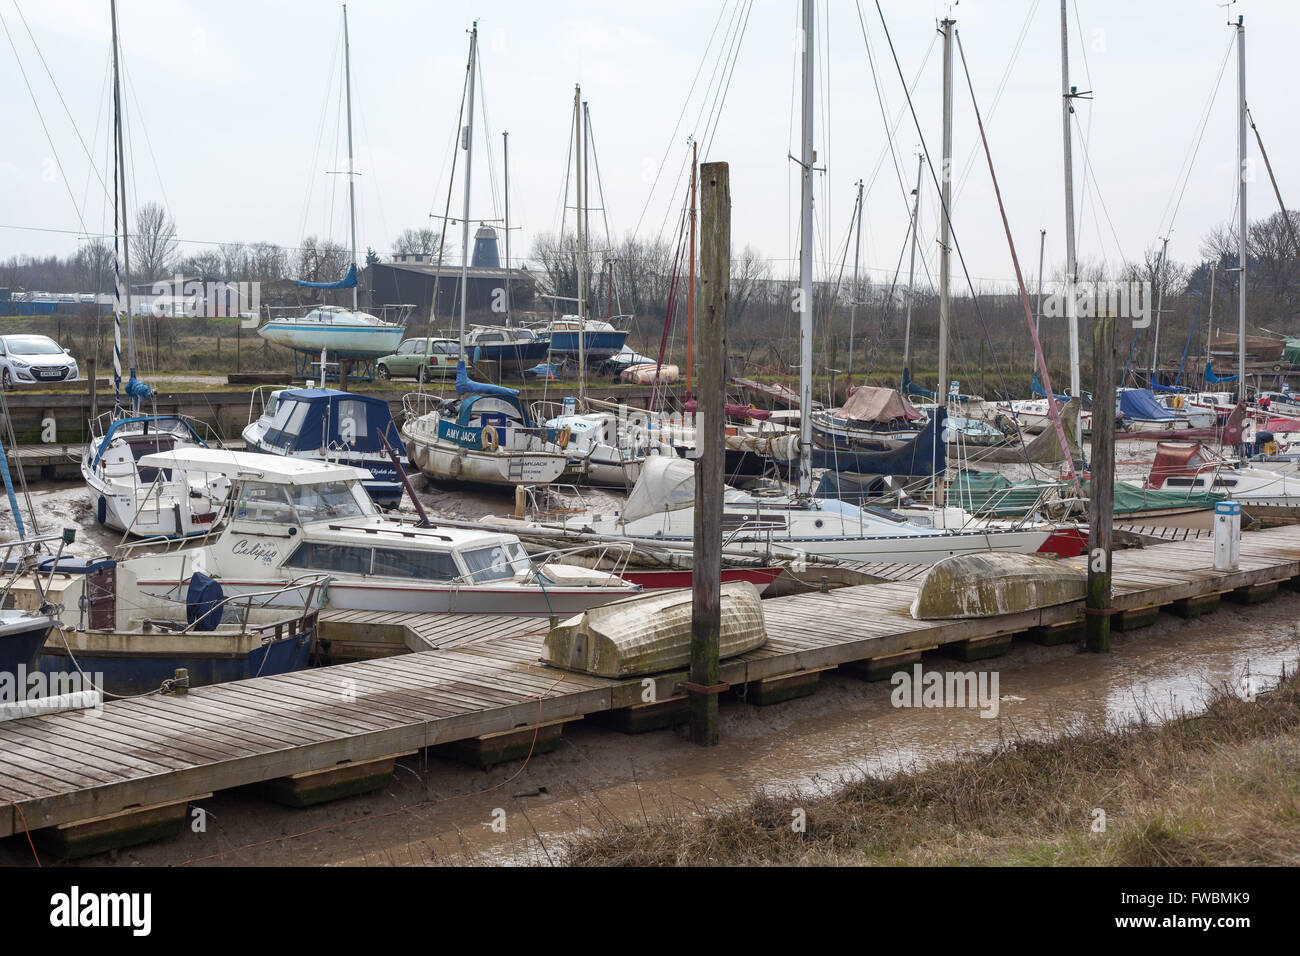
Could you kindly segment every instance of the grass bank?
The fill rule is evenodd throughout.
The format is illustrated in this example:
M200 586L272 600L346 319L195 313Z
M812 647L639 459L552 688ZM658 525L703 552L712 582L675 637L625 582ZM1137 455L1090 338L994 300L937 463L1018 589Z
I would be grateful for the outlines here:
M633 827L609 826L569 841L566 862L577 865L1177 865L1300 865L1300 681L1293 676L1249 702L1226 687L1213 690L1206 711L1163 724L1144 718L1122 728L1077 727L1051 742L1015 740L996 753L967 755L920 770L858 779L827 793L763 794L742 807L700 815L697 808L674 810ZM807 823L802 833L792 825L799 810Z

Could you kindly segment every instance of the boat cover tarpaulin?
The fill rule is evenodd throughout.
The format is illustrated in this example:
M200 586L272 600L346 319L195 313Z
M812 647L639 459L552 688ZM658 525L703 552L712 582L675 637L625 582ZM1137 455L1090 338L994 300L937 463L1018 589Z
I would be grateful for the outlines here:
M503 396L513 397L518 395L518 390L492 384L473 381L468 378L465 364L462 359L457 365L455 384L455 388L458 395L463 395L468 393L484 395Z
M1218 501L1223 499L1224 495L1198 492L1194 493L1190 490L1158 490L1115 479L1113 497L1114 514L1118 516L1171 509L1192 507L1210 509ZM1084 481L1084 489L1088 491L1088 483Z
M1119 413L1125 418L1145 420L1171 420L1177 417L1174 412L1162 405L1149 389L1121 389Z
M266 444L289 453L345 448L361 452L381 452L385 449L379 435L384 434L397 454L404 455L405 449L388 403L382 399L329 389L289 389L281 392L276 414L263 439Z
M983 449L968 449L968 459L972 461L994 463L1014 463L1029 462L1039 464L1052 464L1066 460L1066 453L1062 450L1059 437L1053 424L1027 444ZM1069 447L1068 451L1072 460L1078 460L1080 456L1077 427L1080 404L1077 399L1073 399L1057 412Z
M652 455L644 459L640 476L629 494L623 513L624 520L630 521L692 506L695 495L695 483L694 464L690 460L665 456Z
M947 462L945 441L936 441L936 434L942 429L947 417L945 409L938 408L922 430L911 440L894 449L875 452L854 452L832 449L812 448L811 461L813 468L824 468L841 472L902 477L928 477L945 470Z
M1215 427L1180 430L1173 433L1163 430L1141 430L1117 433L1116 439L1136 440L1151 439L1157 440L1174 435L1180 440L1212 441L1222 445L1233 445L1239 443L1242 439L1246 413L1245 404L1239 402L1233 409L1222 429Z
M294 279L295 284L302 287L331 290L357 287L357 270L354 262L350 267L344 278L334 282L314 282Z
M851 389L847 400L834 414L845 419L856 421L875 422L885 424L895 421L919 422L925 419L925 415L915 407L895 389L865 385Z
M1167 478L1174 476L1187 477L1194 476L1198 470L1210 463L1200 443L1187 443L1170 441L1158 443L1156 454L1147 483L1147 488L1158 489L1163 487Z

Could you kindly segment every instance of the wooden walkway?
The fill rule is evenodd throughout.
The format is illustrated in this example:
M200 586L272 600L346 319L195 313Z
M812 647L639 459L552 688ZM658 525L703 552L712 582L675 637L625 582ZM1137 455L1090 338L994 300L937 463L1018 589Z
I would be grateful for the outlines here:
M560 671L538 662L542 637L536 619L416 615L403 625L419 632L418 642L457 646L191 690L187 695L110 702L100 714L66 713L0 723L0 836L57 825L84 821L131 808L178 802L217 790L372 761L430 746L642 704L642 679L610 680ZM764 648L722 663L722 681L738 686L859 661L896 657L959 642L974 642L1081 619L1081 603L980 620L915 622L908 613L916 582L892 581L764 601L770 638ZM1169 543L1114 555L1115 607L1130 612L1292 579L1300 574L1300 526L1244 535L1238 572L1219 573L1212 570L1212 543L1204 540ZM656 676L656 698L662 702L680 694L684 671ZM336 627L347 625L346 612L335 616Z

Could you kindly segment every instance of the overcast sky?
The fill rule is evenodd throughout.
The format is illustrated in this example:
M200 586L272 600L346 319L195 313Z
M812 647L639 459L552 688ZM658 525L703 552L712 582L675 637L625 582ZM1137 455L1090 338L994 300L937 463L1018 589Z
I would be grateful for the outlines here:
M501 132L509 131L514 254L560 223L575 82L589 103L605 211L591 213L594 230L674 238L690 134L699 136L703 158L730 162L735 246L752 245L783 274L796 254L798 183L788 153L798 154L796 0L657 0L653 2L476 0L356 0L349 4L360 244L386 255L398 231L434 224L445 203L471 23L479 22L481 63L471 218L502 217ZM346 183L342 116L341 5L303 0L121 0L119 14L126 73L132 203L161 200L175 217L185 253L215 242L270 240L292 247L307 233L347 242ZM1136 259L1168 232L1174 259L1195 261L1202 234L1234 213L1236 62L1229 17L1246 16L1248 98L1286 199L1300 204L1293 75L1300 2L1251 0L1227 8L1206 0L1069 0L1071 82L1095 97L1079 103L1074 165L1081 261ZM917 109L922 134L913 125L874 0L818 0L818 250L821 275L839 269L859 178L868 184L861 261L875 280L890 281L906 239L908 203L921 136L939 162L942 46L935 24L950 6L930 0L882 0L885 18ZM107 177L110 31L108 0L0 0L6 37L0 37L0 256L75 252L79 233L111 232L108 200L97 176ZM1047 229L1048 273L1064 259L1059 3L1054 0L965 0L953 8L1026 278L1036 275L1039 228ZM955 231L976 282L1004 282L1014 276L958 56L955 83ZM921 203L921 247L933 271L938 202L927 170ZM1276 211L1263 165L1248 193L1252 220ZM458 170L451 213L462 210Z

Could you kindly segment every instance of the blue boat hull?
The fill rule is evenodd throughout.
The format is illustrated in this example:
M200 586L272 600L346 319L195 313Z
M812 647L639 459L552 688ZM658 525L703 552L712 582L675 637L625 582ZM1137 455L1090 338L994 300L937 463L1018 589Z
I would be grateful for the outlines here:
M31 671L35 666L37 657L47 638L50 628L48 621L42 621L30 628L13 632L0 637L0 674L18 675L20 671Z
M492 344L474 345L469 347L470 358L473 362L484 361L496 362L502 370L517 371L532 367L545 359L548 352L548 343L543 339L534 341L510 344Z
M627 331L587 331L585 335L585 356L588 361L602 360L618 354L622 349L628 336ZM560 331L551 333L548 348L552 354L576 357L579 353L578 333Z
M140 694L158 689L164 680L172 679L179 668L187 669L191 688L263 676L271 676L294 672L308 667L315 642L315 628L296 636L260 646L245 654L206 654L200 649L179 649L174 653L151 655L78 651L76 657L81 671L87 674L102 674L102 689L112 695L123 696ZM39 656L39 667L44 672L67 672L72 668L65 652L56 647L47 649ZM204 640L201 634L177 635L177 641L200 646Z

